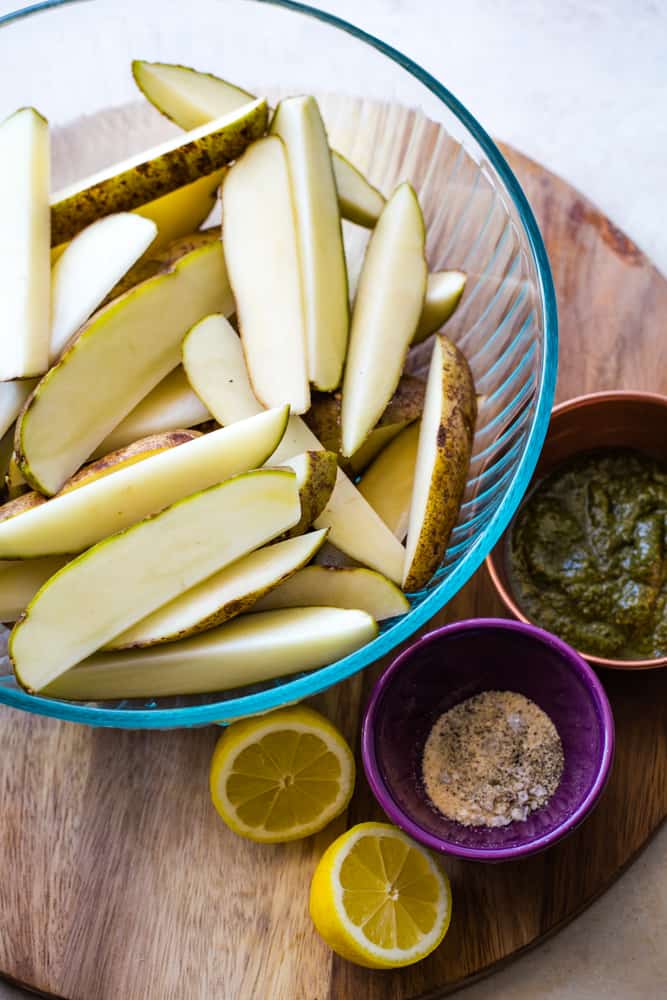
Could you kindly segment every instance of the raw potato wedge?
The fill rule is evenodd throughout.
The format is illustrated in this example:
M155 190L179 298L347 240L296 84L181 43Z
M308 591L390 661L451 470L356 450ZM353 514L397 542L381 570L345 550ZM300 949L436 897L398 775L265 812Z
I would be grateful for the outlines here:
M0 382L0 436L4 435L14 424L25 402L37 383L37 380L27 380Z
M226 171L226 167L196 180L133 210L135 214L154 221L158 228L158 235L151 247L150 254L155 254L166 248L174 241L196 231L207 219L215 205L219 186Z
M197 232L191 232L176 239L167 246L159 250L150 249L114 286L109 293L103 303L105 305L124 294L137 285L159 274L168 272L181 258L195 250L212 243L219 241L221 233L220 227L212 227L209 229Z
M13 453L13 433L11 427L0 439L0 480L6 480L6 478Z
M15 446L20 468L28 483L42 492L53 496L129 412L179 363L181 338L198 319L212 311L231 311L233 305L220 244L213 243L187 254L169 271L146 281L93 316L57 364L41 380L17 422Z
M111 452L85 465L66 482L58 496L101 478L113 472L119 471L156 454L189 442L201 436L196 430L179 429L159 434L149 435L126 446Z
M457 520L468 473L477 411L476 395L472 376L466 360L460 351L444 335L436 335L434 345L419 438L407 537L403 590L413 591L425 586L438 568L445 553L449 537Z
M183 346L183 364L192 386L204 400L216 420L227 425L261 411L261 406L253 395L249 381L239 338L230 325L213 316L196 325L185 338ZM317 528L330 528L329 540L339 549L358 561L370 566L399 583L401 577L405 550L339 467L337 472L336 485L324 510L313 524ZM277 466L301 452L322 449L321 443L301 418L291 415L281 443L268 462Z
M310 450L283 461L283 466L290 467L296 473L301 507L301 519L289 532L289 536L297 536L306 531L322 513L326 507L335 486L338 468L336 456L332 452L321 450Z
M375 428L371 432L362 445L349 459L345 459L340 452L341 444L341 393L329 394L317 393L313 395L311 408L304 418L309 427L325 447L338 453L341 467L355 475L364 470L381 450L409 424L421 416L425 392L426 381L405 373L400 379L396 390Z
M56 245L71 239L86 226L104 216L118 211L129 211L213 172L238 157L249 144L265 132L268 116L266 101L260 100L248 103L236 111L218 118L196 129L103 170L56 193L51 200L51 241Z
M253 99L253 95L215 76L178 65L135 60L132 64L132 72L137 85L147 99L166 117L184 129L193 129L210 121L220 115L232 112ZM341 212L344 218L363 226L373 227L386 201L379 191L371 185L361 172L339 153L332 150L331 154Z
M334 171L341 215L346 219L361 226L368 228L373 228L382 212L386 202L384 197L353 164L339 153L332 152L332 162Z
M239 335L223 315L210 315L194 325L184 338L182 344L183 367L189 383L205 408L223 426L254 415L262 409L251 387Z
M192 493L205 489L230 477L261 465L272 452L283 434L287 418L287 407L261 413L251 419L194 439L149 457L68 491L0 523L0 558L29 558L45 555L79 552L114 532L124 529ZM12 502L17 505L27 501L29 494Z
M180 430L161 435L154 435L137 441L126 447L110 453L85 466L69 479L53 500L72 490L144 459L160 452L188 441L199 435L195 431ZM37 491L20 492L0 507L0 523L26 511L49 502L47 498Z
M346 457L353 455L361 446L379 420L398 384L407 353L421 315L427 279L424 223L417 196L409 183L400 184L387 203L370 239L363 265L353 312L348 353L342 392L341 425L342 454Z
M250 553L158 609L107 644L107 649L141 648L182 639L217 626L251 608L259 598L288 578L312 559L324 541L326 530L286 540Z
M57 361L71 338L104 300L108 293L148 248L157 235L157 227L154 222L131 213L118 213L99 220L80 232L68 245L53 267L51 274L51 305L50 363Z
M50 151L48 123L34 108L22 108L0 123L0 300L2 304L2 328L0 332L0 381L38 376L47 370L49 362L50 268L50 226L49 215Z
M211 419L211 414L190 386L182 366L179 365L142 399L140 403L124 418L94 451L92 457L96 458L123 447L149 435L158 434L177 429L195 427Z
M314 565L303 568L259 600L252 609L253 613L291 607L318 606L358 609L366 612L379 621L407 613L411 609L408 600L397 586L381 574L367 568L338 568L321 565Z
M0 621L6 623L16 621L44 583L67 563L69 557L59 556L38 559L4 562L0 562Z
M270 131L282 139L285 146L296 220L304 310L309 380L320 390L336 389L341 380L349 332L349 307L347 274L337 193L327 135L316 100L309 96L289 98L279 103L272 122Z
M285 148L281 138L271 136L255 142L229 170L221 187L223 242L226 266L236 305L236 310L247 367L255 396L267 407L289 402L293 414L304 413L310 404L303 303L297 235Z
M371 617L362 611L311 607L244 615L218 628L179 642L145 650L99 653L54 680L40 693L50 697L73 700L95 700L205 693L226 690L324 666L350 654L377 636L377 625Z
M18 682L30 692L38 691L131 626L241 556L261 546L293 525L300 514L295 478L291 471L266 469L246 473L192 495L129 528L99 542L61 570L42 587L12 631L8 650Z
M407 532L420 428L419 424L415 423L405 428L375 459L363 475L358 485L359 490L400 541L404 540Z
M455 311L459 303L465 287L466 276L463 272L454 270L429 273L422 313L412 343L417 344L442 327Z
M21 472L17 462L15 452L12 450L5 478L5 485L7 492L7 496L10 501L15 499L30 491L30 487L26 482ZM13 430L12 432L12 444L13 442Z

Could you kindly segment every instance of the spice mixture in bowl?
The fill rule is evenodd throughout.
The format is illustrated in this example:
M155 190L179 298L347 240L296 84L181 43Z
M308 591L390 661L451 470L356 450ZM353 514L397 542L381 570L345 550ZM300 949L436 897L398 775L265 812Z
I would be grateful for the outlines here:
M525 820L530 813L546 804L558 787L563 772L563 749L556 728L546 713L524 696L510 691L485 691L454 706L436 721L426 741L422 762L424 788L433 805L448 818L467 826L500 827L515 821Z
M440 852L480 861L512 860L549 847L576 828L592 810L605 786L612 763L614 735L613 719L606 695L595 673L577 653L558 638L531 625L499 619L462 621L431 632L402 653L377 681L366 709L362 731L362 760L372 790L389 818L415 839Z

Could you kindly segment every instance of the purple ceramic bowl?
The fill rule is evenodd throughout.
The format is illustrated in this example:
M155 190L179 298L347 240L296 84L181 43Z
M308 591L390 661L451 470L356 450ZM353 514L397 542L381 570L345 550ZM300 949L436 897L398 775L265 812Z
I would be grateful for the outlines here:
M362 760L372 791L388 817L409 835L433 850L471 860L493 862L517 859L544 850L574 830L593 809L607 782L613 758L614 724L608 700L596 674L577 652L552 634L530 624L500 619L479 619L455 623L425 635L395 659L375 684L364 717L362 729ZM550 716L561 738L564 752L564 770L560 785L548 804L525 819L499 828L467 827L445 818L430 804L423 787L420 764L424 745L434 720L454 705L485 690L511 690L531 699Z

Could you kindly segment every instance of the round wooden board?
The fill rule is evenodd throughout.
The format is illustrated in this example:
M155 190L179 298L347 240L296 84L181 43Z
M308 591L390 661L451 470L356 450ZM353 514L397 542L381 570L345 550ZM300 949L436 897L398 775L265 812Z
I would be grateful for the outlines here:
M438 952L416 967L391 973L373 973L334 957L313 931L307 908L310 876L325 846L349 824L381 817L361 773L349 813L319 836L288 846L261 847L236 838L218 819L209 801L206 776L218 730L142 733L87 729L6 709L0 710L0 780L3 820L0 841L0 968L11 978L38 991L75 1000L209 1000L315 1000L350 998L393 1000L441 996L496 968L568 922L611 883L659 826L667 810L667 671L603 675L617 723L617 757L608 789L592 818L565 842L537 858L497 867L446 861L453 885L454 915L451 930ZM547 243L560 302L561 346L558 401L589 390L626 386L667 392L667 282L627 237L569 185L519 154L506 151L533 205ZM358 748L359 713L380 665L314 700ZM483 568L432 625L460 618L503 613Z

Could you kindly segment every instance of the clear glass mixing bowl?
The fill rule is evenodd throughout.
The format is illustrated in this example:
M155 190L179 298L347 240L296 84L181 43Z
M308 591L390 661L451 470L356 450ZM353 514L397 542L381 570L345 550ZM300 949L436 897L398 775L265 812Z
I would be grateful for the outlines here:
M314 93L320 100L333 146L349 157L387 194L399 180L410 179L421 198L427 225L430 269L459 268L469 275L464 297L446 331L467 354L481 398L471 469L464 505L443 565L427 588L411 596L411 612L385 624L377 638L359 651L322 669L255 686L212 695L110 704L75 704L28 695L16 685L5 657L0 668L0 701L28 711L94 725L139 728L185 727L238 718L294 702L343 680L396 647L439 611L471 577L507 526L529 482L544 439L555 388L557 357L557 318L555 296L546 252L532 211L514 175L489 135L445 86L403 54L352 25L318 9L283 0L121 0L51 0L0 19L0 120L20 106L35 105L53 125L54 188L172 135L176 129L147 105L135 87L129 67L133 57L179 63L212 72L273 100L282 93ZM353 268L358 266L367 234L346 224L346 240ZM418 369L425 359L418 355L412 365Z

